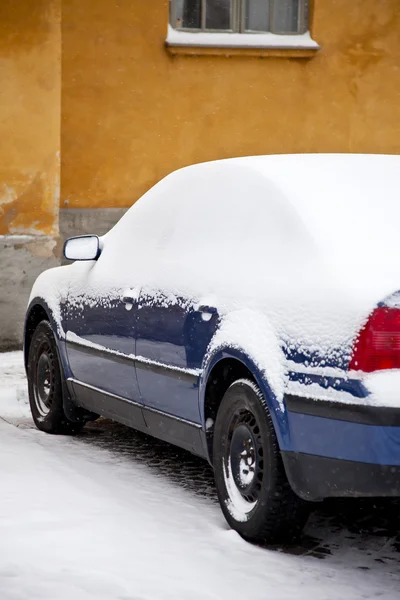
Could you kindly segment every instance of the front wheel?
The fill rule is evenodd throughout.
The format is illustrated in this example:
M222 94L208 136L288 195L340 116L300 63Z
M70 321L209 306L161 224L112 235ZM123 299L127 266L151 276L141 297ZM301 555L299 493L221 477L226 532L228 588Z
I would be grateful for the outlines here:
M82 429L84 422L72 422L65 416L63 405L63 397L62 374L58 357L56 342L50 325L47 321L43 321L38 324L33 334L29 350L28 361L28 389L30 406L33 419L37 428L48 433L63 434L76 434Z
M307 504L293 492L287 480L271 417L260 389L251 380L243 379L233 383L226 392L218 412L214 431L213 460L217 492L222 510L229 525L248 541L259 543L277 544L292 540L301 532L308 518Z

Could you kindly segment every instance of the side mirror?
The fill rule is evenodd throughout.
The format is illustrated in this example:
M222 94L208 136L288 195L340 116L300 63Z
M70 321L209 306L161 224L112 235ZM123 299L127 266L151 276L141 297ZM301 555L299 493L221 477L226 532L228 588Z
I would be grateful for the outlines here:
M101 252L99 239L97 235L86 235L69 238L65 241L63 252L66 259L75 261L90 260L97 260Z

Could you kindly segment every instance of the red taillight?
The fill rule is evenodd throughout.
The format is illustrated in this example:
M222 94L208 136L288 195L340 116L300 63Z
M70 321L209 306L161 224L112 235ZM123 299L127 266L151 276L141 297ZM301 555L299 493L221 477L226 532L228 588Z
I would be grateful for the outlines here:
M373 312L365 326L364 326L354 344L352 356L349 366L349 370L361 370L365 372L369 372L386 369L400 369L400 309L396 308L380 307Z

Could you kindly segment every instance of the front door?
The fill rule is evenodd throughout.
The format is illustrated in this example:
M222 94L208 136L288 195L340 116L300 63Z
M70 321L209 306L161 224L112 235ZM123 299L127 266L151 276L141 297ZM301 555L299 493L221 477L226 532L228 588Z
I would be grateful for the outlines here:
M69 309L65 324L68 359L73 379L82 384L125 399L140 403L140 395L138 390L134 360L135 350L135 323L138 292L135 288L122 290L108 289L103 283L102 287L92 285L96 280L96 270L100 272L102 256L97 262L89 266L88 272L83 272L79 282L70 290L67 302Z

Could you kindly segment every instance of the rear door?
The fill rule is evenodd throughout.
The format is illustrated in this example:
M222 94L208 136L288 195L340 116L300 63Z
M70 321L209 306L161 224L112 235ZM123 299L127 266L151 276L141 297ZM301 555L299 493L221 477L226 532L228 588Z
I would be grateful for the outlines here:
M218 324L218 315L215 307L196 305L192 302L181 297L168 296L164 293L144 294L140 296L135 329L136 339L136 362L137 378L142 399L145 407L194 423L200 423L200 418L198 397L199 379L204 355Z

